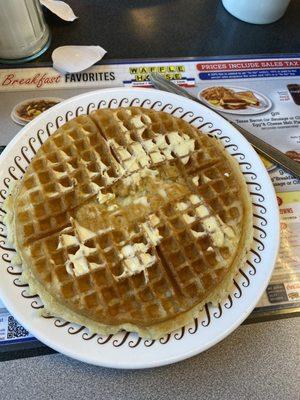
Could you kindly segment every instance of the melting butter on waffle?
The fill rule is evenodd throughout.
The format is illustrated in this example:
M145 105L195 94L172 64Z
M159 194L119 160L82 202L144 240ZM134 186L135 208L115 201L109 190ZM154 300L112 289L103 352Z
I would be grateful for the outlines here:
M206 301L219 301L228 291L237 270L243 261L252 240L252 219L251 202L244 179L235 160L228 155L218 141L203 134L183 120L162 112L135 107L97 110L89 116L80 116L62 126L43 144L33 159L22 179L16 186L5 204L10 235L22 262L24 277L34 292L39 294L46 308L50 313L85 326L95 333L108 334L124 329L138 332L142 337L157 338L191 321Z

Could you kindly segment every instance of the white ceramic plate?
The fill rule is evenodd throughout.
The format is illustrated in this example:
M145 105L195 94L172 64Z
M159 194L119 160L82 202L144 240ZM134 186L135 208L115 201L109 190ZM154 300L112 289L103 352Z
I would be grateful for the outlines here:
M244 91L251 91L258 99L260 103L259 106L255 107L248 106L246 109L236 110L231 110L225 109L219 106L215 106L208 102L202 95L203 90L207 89L209 87L203 88L198 95L201 100L211 108L222 112L230 114L247 115L253 115L263 113L271 109L272 105L271 101L268 97L261 93L257 91L248 88L232 86L228 86L222 85L224 87L228 89L234 90L235 92ZM208 86L211 87L213 86Z
M98 108L135 105L164 111L186 120L206 133L216 136L239 163L252 197L254 208L254 238L247 262L241 266L234 281L235 290L216 307L206 304L200 316L189 325L167 335L159 340L145 340L132 333L122 332L111 336L90 335L85 328L53 317L45 318L40 316L39 311L43 307L38 297L28 295L28 286L21 284L19 268L13 265L12 259L14 251L7 242L5 225L0 221L0 297L10 311L24 327L45 344L66 355L96 365L119 368L144 368L169 364L195 355L214 345L239 326L253 309L264 291L271 275L275 261L279 242L279 222L277 206L274 190L263 164L248 142L227 122L212 111L190 100L171 94L149 89L121 89L117 88L90 92L67 100L48 110L24 127L3 152L0 158L0 199L5 199L13 182L21 177L35 152L40 146L57 128L76 115L88 113ZM5 213L0 209L0 215Z
M17 110L22 106L28 104L33 101L38 101L42 100L49 101L53 101L57 103L59 103L65 99L54 97L39 97L37 98L30 98L26 99L15 105L11 113L11 117L14 122L18 124L23 126L30 122L26 119L19 116Z

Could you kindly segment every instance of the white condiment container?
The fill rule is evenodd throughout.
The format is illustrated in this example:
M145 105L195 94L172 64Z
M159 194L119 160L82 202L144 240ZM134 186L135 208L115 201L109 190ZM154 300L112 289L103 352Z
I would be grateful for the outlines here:
M41 6L39 0L0 0L0 62L6 62L10 63L27 61L38 56L47 49L50 39L49 29L45 22Z
M281 18L284 14L291 0L222 0L223 5L227 11L237 18L243 21L254 24L266 24L274 22Z

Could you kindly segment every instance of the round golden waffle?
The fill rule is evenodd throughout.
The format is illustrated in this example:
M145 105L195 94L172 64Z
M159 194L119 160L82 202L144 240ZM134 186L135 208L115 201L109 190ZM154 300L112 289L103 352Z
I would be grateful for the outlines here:
M8 212L7 220L11 236L23 264L23 274L33 291L39 294L47 310L53 314L83 325L98 333L113 333L121 329L136 331L143 337L156 338L189 322L207 301L217 301L227 292L237 269L244 259L252 239L252 219L251 202L243 176L236 161L228 155L218 141L203 134L186 122L166 113L135 107L97 110L88 116L80 116L64 124L41 146L22 179L15 187L5 206Z

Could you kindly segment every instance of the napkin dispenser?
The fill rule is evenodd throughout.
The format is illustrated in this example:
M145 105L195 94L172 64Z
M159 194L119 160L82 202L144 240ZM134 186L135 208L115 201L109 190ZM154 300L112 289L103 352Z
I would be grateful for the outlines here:
M43 12L39 0L0 0L0 62L5 63L15 63L28 61L39 56L48 48L50 41L50 34L48 26L45 22Z

